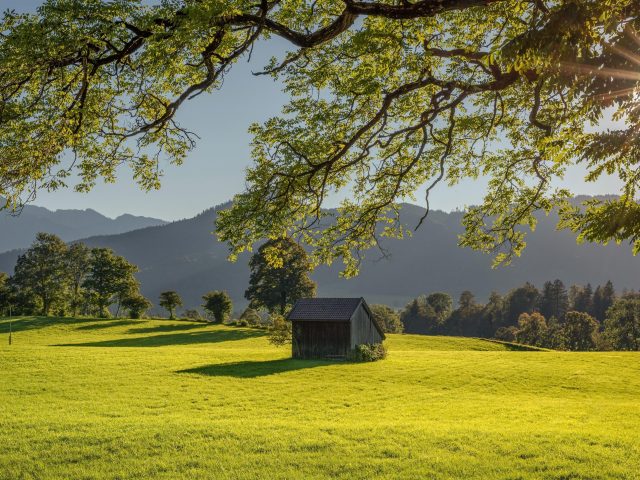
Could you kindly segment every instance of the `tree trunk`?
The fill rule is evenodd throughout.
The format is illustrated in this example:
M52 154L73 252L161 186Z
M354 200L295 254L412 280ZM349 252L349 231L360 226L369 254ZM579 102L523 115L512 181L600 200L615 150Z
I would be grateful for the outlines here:
M78 307L79 287L78 285L74 285L74 291L72 303L71 308L72 312L72 316L75 317L77 313Z
M286 292L282 290L281 294L280 313L283 317L284 316L286 308Z

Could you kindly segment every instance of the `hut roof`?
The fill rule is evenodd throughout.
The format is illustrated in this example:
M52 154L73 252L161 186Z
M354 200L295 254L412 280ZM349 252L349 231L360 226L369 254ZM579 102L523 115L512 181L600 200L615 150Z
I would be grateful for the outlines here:
M323 320L348 321L363 300L362 298L307 298L298 300L291 311L288 316L288 320L298 320L321 321Z

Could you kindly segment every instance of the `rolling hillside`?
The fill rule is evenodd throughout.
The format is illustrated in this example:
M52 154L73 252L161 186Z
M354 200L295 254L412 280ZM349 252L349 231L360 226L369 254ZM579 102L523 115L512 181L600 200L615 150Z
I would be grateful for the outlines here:
M0 211L0 252L27 247L31 243L38 232L54 233L66 241L71 241L95 235L118 234L150 226L166 224L163 220L126 214L113 219L107 217L91 209L81 210L60 210L52 211L45 208L27 204L16 216L7 211ZM0 198L1 205L4 199Z
M378 251L370 251L358 278L347 280L339 278L340 265L319 268L313 275L319 286L318 295L333 296L365 296L370 303L383 302L399 308L410 299L425 292L446 291L455 296L467 288L485 300L493 289L504 292L527 281L541 285L544 281L559 278L566 283L603 283L610 278L618 290L625 288L639 288L640 257L633 257L629 245L576 245L575 238L569 231L556 232L554 217L542 217L538 228L529 237L527 250L511 266L492 269L490 256L457 247L457 236L461 231L460 222L462 214L433 211L424 225L412 238L401 241L391 240L386 242L392 258L380 260ZM242 255L236 264L228 263L226 246L218 242L212 233L217 210L228 206L223 205L204 212L193 218L161 226L147 228L116 235L91 237L85 240L88 245L110 247L139 266L143 293L155 302L161 290L175 289L183 296L186 308L200 305L202 293L215 289L227 289L238 307L245 305L243 295L248 283L248 255ZM413 205L403 205L402 218L410 225L415 225L425 210ZM0 271L12 271L18 252L11 252L0 256Z
M640 470L640 353L634 352L571 353L510 351L506 346L476 339L390 335L388 359L370 364L291 360L288 349L270 346L261 330L171 321L14 318L14 345L7 345L8 321L0 318L0 426L0 478L5 479L231 479L444 479L634 479Z

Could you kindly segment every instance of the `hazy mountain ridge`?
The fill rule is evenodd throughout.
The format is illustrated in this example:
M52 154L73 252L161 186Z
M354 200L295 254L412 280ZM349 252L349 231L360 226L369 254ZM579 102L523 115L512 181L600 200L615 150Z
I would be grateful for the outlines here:
M504 292L529 280L539 286L546 280L560 278L566 283L603 283L610 278L618 289L640 287L640 257L633 256L629 245L610 245L576 244L575 237L571 232L555 230L556 217L541 214L537 230L528 236L528 245L522 257L515 259L511 266L491 269L492 257L457 246L457 236L463 231L460 223L463 212L432 211L422 227L409 239L384 241L391 254L389 259L380 259L380 253L374 250L368 252L359 277L348 280L339 278L340 264L319 267L312 277L319 283L318 294L329 296L364 296L371 303L383 302L398 307L417 295L435 291L446 291L455 296L468 288L483 301L493 289ZM249 254L242 254L236 263L227 262L228 249L212 235L217 211L229 207L229 202L205 211L193 218L116 235L96 236L83 240L87 245L109 247L139 266L143 294L156 304L160 291L176 289L183 297L186 307L195 307L201 303L201 295L209 290L222 289L229 291L238 309L246 303L243 297L249 278L248 262ZM402 207L402 221L414 226L425 211L422 207L406 204ZM11 272L19 251L0 254L0 271Z
M32 205L25 205L19 213L15 215L8 211L0 211L0 252L4 252L14 249L26 248L33 240L36 234L42 231L56 234L66 241L72 241L96 235L114 235L150 226L166 224L165 220L127 214L121 215L114 219L105 216L91 209L78 210L72 209L57 210L53 211L46 208Z

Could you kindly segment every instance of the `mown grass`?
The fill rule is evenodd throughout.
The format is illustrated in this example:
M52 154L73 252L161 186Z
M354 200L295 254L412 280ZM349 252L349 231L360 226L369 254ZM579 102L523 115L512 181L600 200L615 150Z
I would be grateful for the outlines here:
M7 343L8 321L0 318L0 479L235 479L396 478L557 479L640 478L640 354L511 351L512 346L480 340L442 337L390 336L388 360L367 364L288 360L288 351L270 346L261 330L166 321L53 319L25 318L13 322L14 345Z

